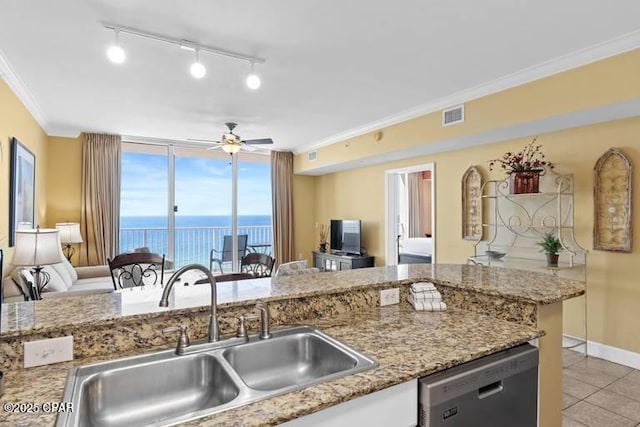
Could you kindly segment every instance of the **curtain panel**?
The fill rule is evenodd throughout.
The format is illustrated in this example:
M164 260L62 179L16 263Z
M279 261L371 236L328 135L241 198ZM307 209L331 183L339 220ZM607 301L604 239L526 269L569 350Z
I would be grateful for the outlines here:
M423 181L422 172L416 172L407 174L408 213L408 237L422 237L423 233L422 204L423 206Z
M278 265L288 262L293 261L295 257L293 243L294 239L293 230L293 152L285 152L271 151L271 158L272 207L273 235L273 254Z
M107 265L107 258L113 258L118 253L119 239L120 195L121 169L121 137L117 135L112 135L89 133L82 133L83 151L82 174L81 213L81 231L85 238L80 249L80 265Z

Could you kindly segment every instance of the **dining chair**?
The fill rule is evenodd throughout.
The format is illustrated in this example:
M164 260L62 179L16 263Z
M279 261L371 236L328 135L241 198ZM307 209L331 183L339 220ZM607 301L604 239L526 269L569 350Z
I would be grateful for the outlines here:
M263 277L271 277L274 264L275 264L275 259L267 254L261 253L250 253L242 258L240 271L250 273L256 278Z
M111 274L114 289L148 285L157 283L162 284L163 280L165 264L165 256L154 253L142 252L127 253L120 254L112 259L108 259L108 263Z
M223 263L232 262L233 258L232 240L232 236L226 234L223 238L223 247L221 252L213 248L210 253L210 265L209 269L213 272L213 264L216 262L221 273L224 273L222 265ZM248 236L247 234L237 235L237 244L238 260L241 260L246 255Z

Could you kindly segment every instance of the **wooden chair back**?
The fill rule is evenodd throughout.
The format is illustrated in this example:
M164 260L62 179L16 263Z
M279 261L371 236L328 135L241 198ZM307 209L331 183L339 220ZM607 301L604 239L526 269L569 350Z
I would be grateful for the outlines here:
M261 253L249 253L241 260L241 271L244 272L251 273L255 277L271 277L273 268L275 263L275 259L267 254Z
M111 274L114 289L131 287L136 286L143 286L146 284L163 284L165 256L153 253L136 252L132 253L119 254L112 259L108 259L109 267Z

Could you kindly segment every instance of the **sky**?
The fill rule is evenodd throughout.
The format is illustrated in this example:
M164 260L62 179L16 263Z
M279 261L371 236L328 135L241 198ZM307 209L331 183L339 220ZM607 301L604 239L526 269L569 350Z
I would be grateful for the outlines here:
M176 203L179 209L178 215L231 215L231 160L188 157L176 157L175 167L176 181ZM154 154L122 152L121 216L167 216L168 169L167 164L167 156ZM261 163L238 161L238 215L271 215L270 162Z

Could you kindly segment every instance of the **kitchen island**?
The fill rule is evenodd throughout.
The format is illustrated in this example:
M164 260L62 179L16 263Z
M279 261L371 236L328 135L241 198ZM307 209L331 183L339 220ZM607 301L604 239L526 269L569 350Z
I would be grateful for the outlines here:
M272 425L307 414L516 345L545 334L540 340L540 387L546 391L541 396L541 426L560 426L561 342L562 300L584 294L584 284L541 274L481 266L413 264L282 278L274 283L269 278L219 284L219 313L223 334L235 331L235 317L250 310L257 300L270 301L274 325L311 324L380 362L378 368L203 418L189 425ZM1 348L7 388L1 402L39 402L60 401L68 369L73 366L172 347L174 342L161 336L162 327L183 323L189 326L193 339L202 338L207 328L209 285L178 287L168 309L157 307L161 288L125 290L113 294L63 300L7 304L3 307ZM74 334L75 361L21 370L23 341ZM434 281L451 309L443 313L414 312L404 300L409 284L423 280ZM12 414L2 414L10 425L53 424L52 414ZM401 305L379 308L379 290L401 287ZM548 396L557 395L557 404Z

